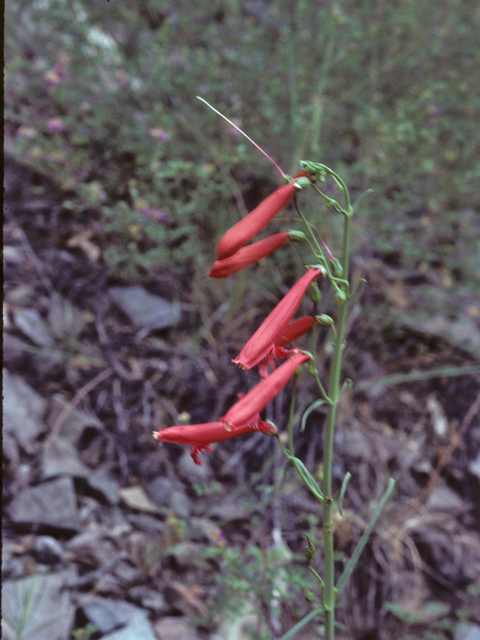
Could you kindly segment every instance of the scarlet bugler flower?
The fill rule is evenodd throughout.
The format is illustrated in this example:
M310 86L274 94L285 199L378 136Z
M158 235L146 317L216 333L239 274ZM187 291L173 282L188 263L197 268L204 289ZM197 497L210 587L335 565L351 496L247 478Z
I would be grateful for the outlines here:
M282 232L241 248L228 258L221 260L217 260L212 266L208 275L214 278L224 278L240 270L269 255L288 242L290 236L289 232Z
M258 415L257 420L251 420L252 424L245 425L235 430L227 430L225 423L221 422L203 423L204 424L172 426L154 433L154 438L160 441L168 442L178 444L189 444L191 448L190 452L195 464L202 465L198 455L203 454L203 451L212 451L211 443L218 442L259 430L268 433L275 432L274 427L268 423L261 421Z
M259 414L278 394L288 382L295 372L297 368L311 358L310 354L300 353L295 355L287 360L267 377L260 382L248 393L230 408L224 416L219 420L232 430L233 434L237 435L239 430L248 426L263 430L262 425L269 424L261 421L259 426Z
M313 280L324 274L321 269L309 269L302 277L290 290L271 312L247 342L237 357L231 361L247 370L255 366L265 359L276 343L280 339L298 308L307 289Z
M273 371L275 368L274 360L276 359L289 357L299 352L296 348L287 350L283 348L313 328L313 316L306 316L290 323L285 330L282 335L275 343L267 355L258 365L259 369L259 373L262 378L266 378L268 374L268 364Z
M238 222L225 233L219 242L217 249L217 260L223 260L231 256L245 245L267 225L291 199L296 189L301 188L294 182L290 182L278 188L264 200L253 210Z

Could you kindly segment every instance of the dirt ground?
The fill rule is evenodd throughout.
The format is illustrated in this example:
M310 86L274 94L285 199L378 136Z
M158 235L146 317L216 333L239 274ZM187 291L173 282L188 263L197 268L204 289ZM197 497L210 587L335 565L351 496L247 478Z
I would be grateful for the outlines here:
M227 406L240 388L239 373L226 357L231 343L198 338L200 312L192 304L189 278L166 271L147 274L140 288L161 300L167 319L164 326L136 326L111 291L133 285L110 279L101 258L106 238L95 210L79 220L64 208L55 183L7 158L5 180L4 270L4 383L12 400L4 433L3 462L4 531L3 578L8 587L34 577L59 576L58 593L66 593L64 628L48 627L51 638L88 637L70 633L95 625L91 638L113 638L121 627L148 638L213 637L224 615L211 607L228 589L214 578L222 570L218 560L199 560L204 549L221 542L229 548L267 547L275 529L281 530L285 547L298 559L305 552L305 533L318 515L317 506L290 476L284 493L266 494L259 489L274 482L282 469L273 440L244 438L223 443L195 469L183 448L158 445L150 435L157 426L173 424L181 411L189 413L193 422L206 422ZM460 287L451 292L450 303L465 313L430 316L423 305L425 286L436 287L435 274L406 271L389 255L353 256L352 271L368 283L352 312L345 356L345 374L354 385L342 398L336 442L335 482L339 487L346 471L353 473L346 497L344 517L337 520L336 543L339 557L349 557L392 476L397 487L344 595L339 615L345 639L461 638L480 625L480 302ZM321 458L323 413L312 413L296 453L314 473ZM93 599L101 609L113 600L125 604L125 617L112 623L96 617L88 603ZM285 602L278 623L284 633L307 611ZM4 638L28 638L13 621L4 631ZM66 500L57 514L46 490L53 487L53 501ZM272 411L282 415L286 399L281 397ZM39 639L42 620L31 622ZM186 625L181 637L170 625ZM328 349L320 360L323 367L328 367ZM149 626L139 632L132 619ZM32 503L47 505L36 513Z

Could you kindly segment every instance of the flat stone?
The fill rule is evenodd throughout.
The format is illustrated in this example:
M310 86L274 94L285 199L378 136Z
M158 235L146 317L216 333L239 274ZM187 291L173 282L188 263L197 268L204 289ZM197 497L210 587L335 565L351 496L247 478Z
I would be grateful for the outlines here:
M191 627L186 619L181 617L172 616L159 619L154 625L158 640L199 640L199 636L195 630Z
M141 585L130 588L129 591L129 596L141 605L143 609L147 609L158 615L166 614L170 611L170 607L166 601L164 595L160 592Z
M458 494L448 487L443 481L439 481L432 491L427 501L427 506L430 511L444 511L452 514L459 515L465 511L465 505L462 499L458 495Z
M3 582L2 591L2 638L15 638L42 640L69 640L74 618L74 609L72 608L68 591L64 589L64 585L75 577L75 572L70 570L45 575L37 574L18 580L10 580Z
M5 433L11 435L26 453L33 454L35 450L34 444L36 440L45 430L45 424L43 420L47 405L46 401L18 376L11 375L8 371L3 370L3 423Z
M16 328L32 341L36 345L44 348L51 349L55 347L55 341L50 332L48 326L43 320L38 311L34 309L17 307L14 316L14 321Z
M120 496L124 503L129 507L140 511L144 511L152 513L159 513L159 509L147 495L141 486L133 486L131 487L127 487L119 490Z
M63 438L54 436L46 441L42 450L41 465L41 469L42 479L46 479L66 475L77 477L86 478L92 472L80 460L76 449L71 442Z
M70 558L74 558L78 562L82 562L95 567L103 565L113 560L117 554L117 550L115 544L107 538L108 530L105 526L95 526L75 536L65 544Z
M127 626L107 634L102 637L102 640L158 640L156 635L146 613L140 610L130 619L130 620Z
M138 608L124 601L107 598L95 597L91 597L81 608L88 621L95 626L100 633L104 634L124 626L130 622L136 612L138 612Z
M86 479L90 488L98 492L112 505L118 504L120 499L119 492L119 486L115 479L111 475L107 468L102 466L91 473L89 473Z
M118 578L122 583L127 585L139 580L140 576L140 571L129 562L127 561L119 561L115 566L112 572L114 576Z
M77 408L71 408L68 400L61 394L56 394L51 398L47 422L48 425L51 429L55 424L61 413L66 412L66 416L56 434L68 440L76 446L87 428L93 428L99 431L103 431L103 424L95 415L88 413Z
M163 329L176 325L180 318L180 308L178 304L172 303L158 296L150 294L144 289L138 286L130 287L114 287L110 288L109 293L112 299L122 310L128 316L132 323L139 327L153 329Z
M455 629L454 636L454 640L480 640L480 626L476 624L470 623L462 623Z
M13 522L18 525L33 525L42 526L68 532L75 532L80 530L81 525L77 508L76 497L72 479L68 477L62 477L52 481L46 482L36 486L27 488L16 496L7 509L8 514Z
M468 468L471 474L476 476L479 480L480 478L480 451L479 453L475 459L469 463Z

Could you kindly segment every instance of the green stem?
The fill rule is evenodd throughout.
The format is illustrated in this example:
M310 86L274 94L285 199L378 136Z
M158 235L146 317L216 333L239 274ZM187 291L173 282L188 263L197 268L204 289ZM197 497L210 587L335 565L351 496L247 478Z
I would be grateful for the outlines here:
M324 572L323 605L325 620L325 640L334 640L335 608L333 526L332 511L333 503L332 480L332 467L335 425L339 395L344 333L347 313L348 285L344 284L344 289L347 299L340 304L337 325L337 332L331 368L328 395L331 401L328 408L325 433L323 472L323 492L324 496L323 510L324 558L325 567ZM342 265L344 278L348 281L348 266L350 243L350 216L345 214L344 223L343 254Z

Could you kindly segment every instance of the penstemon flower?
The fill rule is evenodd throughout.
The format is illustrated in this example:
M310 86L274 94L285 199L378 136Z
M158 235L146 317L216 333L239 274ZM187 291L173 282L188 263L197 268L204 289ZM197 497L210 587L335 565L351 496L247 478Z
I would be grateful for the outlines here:
M276 359L289 357L299 352L299 349L285 349L285 347L296 339L310 330L313 326L313 316L306 316L292 322L288 325L280 339L277 340L268 354L258 365L259 374L262 378L266 378L268 374L268 364L273 371L275 368L274 360Z
M298 308L306 291L311 283L318 277L323 276L323 270L314 268L307 271L302 277L290 290L271 312L245 345L238 356L231 361L247 370L255 366L265 359L273 348L276 342L280 339Z
M220 418L220 422L224 423L234 434L238 434L238 430L248 426L263 430L259 422L259 414L278 394L288 382L300 365L311 359L311 355L304 353L299 353L288 359L279 367L254 387L250 392L245 395L234 405L230 408L224 416ZM261 423L265 425L269 423Z
M208 275L214 278L225 278L269 255L288 242L290 238L289 232L282 232L241 248L229 257L222 260L217 260L212 266Z
M290 182L278 188L264 200L252 211L227 231L220 240L217 249L217 260L223 260L231 256L246 244L266 226L286 205L292 198L295 190L302 188L295 182Z
M256 420L252 420L252 424L245 425L234 430L227 430L225 423L221 422L203 423L204 424L172 426L154 433L154 438L160 441L178 444L189 444L191 448L190 453L195 463L201 466L201 461L198 456L205 451L212 451L211 444L256 431L261 431L268 434L277 431L271 424L261 421L259 416L256 416Z

